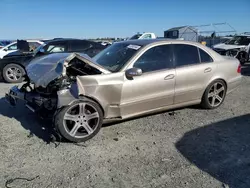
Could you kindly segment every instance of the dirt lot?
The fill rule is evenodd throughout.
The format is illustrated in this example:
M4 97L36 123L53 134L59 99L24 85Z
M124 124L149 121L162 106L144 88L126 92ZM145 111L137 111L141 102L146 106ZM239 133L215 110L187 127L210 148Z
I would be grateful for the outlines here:
M104 187L113 188L159 187L176 188L184 187L191 188L218 188L222 187L245 188L250 187L250 86L250 68L246 67L243 70L244 78L242 86L227 96L223 105L216 110L208 111L193 107L178 110L140 118L108 126L103 127L98 135L91 140L79 146L71 143L61 143L56 149L54 143L47 143L50 123L40 120L31 112L22 105L12 109L1 97L0 104L0 187L4 188L7 180L17 178L26 178L31 181L20 179L9 182L10 187L26 188L24 187L45 188L59 187L72 188ZM11 85L0 83L0 96L3 97L5 92Z

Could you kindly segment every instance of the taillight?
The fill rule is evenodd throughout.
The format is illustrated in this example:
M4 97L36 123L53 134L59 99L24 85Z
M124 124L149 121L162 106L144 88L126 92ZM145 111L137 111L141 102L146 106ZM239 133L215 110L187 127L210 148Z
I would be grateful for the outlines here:
M239 64L237 69L237 73L241 73L241 65Z

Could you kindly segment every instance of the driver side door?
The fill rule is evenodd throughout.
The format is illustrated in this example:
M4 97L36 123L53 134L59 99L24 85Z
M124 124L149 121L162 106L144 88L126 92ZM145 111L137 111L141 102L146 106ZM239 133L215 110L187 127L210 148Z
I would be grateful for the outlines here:
M131 116L137 115L152 111L173 104L174 100L175 75L175 71L173 63L173 53L171 44L166 45L161 45L152 47L147 50L133 63L133 67L142 69L142 76L135 76L131 79L125 78L125 79L122 91L121 102L121 116L124 118Z

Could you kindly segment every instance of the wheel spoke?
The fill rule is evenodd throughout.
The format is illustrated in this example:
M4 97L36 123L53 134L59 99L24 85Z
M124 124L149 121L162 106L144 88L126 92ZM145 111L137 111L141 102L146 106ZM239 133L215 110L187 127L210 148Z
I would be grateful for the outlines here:
M208 98L209 98L213 97L213 93L211 92L212 93L208 93Z
M17 76L15 75L13 75L13 79L16 80L17 80Z
M8 72L13 73L13 70L9 68L7 71Z
M70 120L75 122L77 118L77 116L76 115L72 115L68 113L67 112L64 116L65 121L66 120Z
M79 103L79 115L85 115L85 105L87 104L83 103Z
M11 72L10 74L8 74L9 79L10 78L14 76Z
M71 134L69 135L75 136L77 132L80 127L78 123L76 123L73 127L69 133Z
M88 123L83 123L82 125L85 130L86 130L88 134L92 134L93 133L93 129L90 127Z
M217 92L218 94L225 90L225 88L223 86L217 90Z
M222 102L222 98L218 95L216 95L216 99L221 103Z
M215 106L215 101L216 97L213 96L211 105L214 106Z
M214 86L214 91L218 90L217 89L218 83L215 83Z
M96 112L94 112L94 113L86 115L86 119L89 120L96 118L99 118L99 114Z

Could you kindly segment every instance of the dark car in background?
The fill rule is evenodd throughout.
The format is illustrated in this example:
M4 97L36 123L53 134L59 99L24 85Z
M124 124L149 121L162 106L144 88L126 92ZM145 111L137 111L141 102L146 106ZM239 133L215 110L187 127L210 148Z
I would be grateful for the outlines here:
M40 57L49 54L54 53L77 52L85 53L90 57L94 56L101 51L107 47L94 41L78 39L68 39L62 38L60 39L55 39L46 41L32 52L28 52L25 48L25 43L22 43L18 51L11 53L7 55L2 59L0 59L0 69L1 75L4 80L9 83L19 83L23 81L23 78L26 73L25 68L30 62L32 59Z
M5 46L9 45L11 42L12 41L6 40L0 40L0 49L4 47Z

